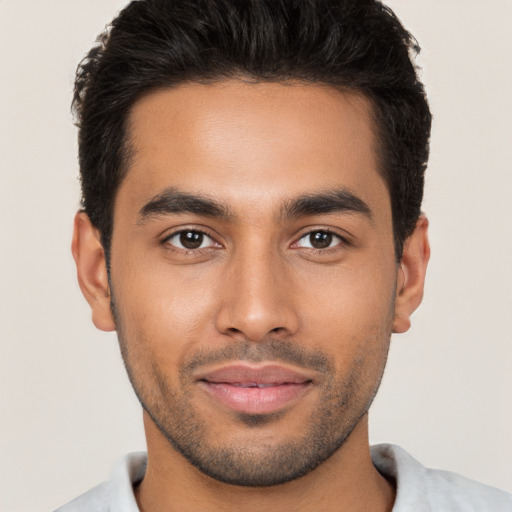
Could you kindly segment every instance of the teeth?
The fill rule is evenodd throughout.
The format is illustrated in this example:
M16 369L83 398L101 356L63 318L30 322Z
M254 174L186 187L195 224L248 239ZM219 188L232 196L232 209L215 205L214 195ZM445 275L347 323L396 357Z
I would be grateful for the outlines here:
M232 385L236 387L247 388L266 388L271 387L276 385L277 384L271 383L260 383L262 384L256 383L233 383Z

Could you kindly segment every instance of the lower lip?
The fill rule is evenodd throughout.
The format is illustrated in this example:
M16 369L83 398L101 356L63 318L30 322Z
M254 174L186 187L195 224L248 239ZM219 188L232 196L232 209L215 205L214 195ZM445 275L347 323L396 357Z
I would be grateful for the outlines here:
M200 381L204 389L221 403L234 411L241 412L248 414L265 414L275 412L292 403L304 395L310 386L310 382L300 383L290 383L262 388L254 387L246 388L232 385L225 383L215 383L204 381Z

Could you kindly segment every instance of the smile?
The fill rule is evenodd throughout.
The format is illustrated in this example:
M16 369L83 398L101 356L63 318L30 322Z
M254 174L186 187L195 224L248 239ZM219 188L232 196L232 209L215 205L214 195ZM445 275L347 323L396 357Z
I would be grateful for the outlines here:
M218 403L232 410L249 414L268 414L290 406L301 398L312 387L312 378L300 372L274 364L254 367L243 364L237 364L219 368L201 375L196 381L206 393Z
M281 384L269 383L265 384L261 383L254 383L250 382L252 383L232 383L230 384L236 387L249 388L254 388L256 387L261 389L262 388L272 387Z

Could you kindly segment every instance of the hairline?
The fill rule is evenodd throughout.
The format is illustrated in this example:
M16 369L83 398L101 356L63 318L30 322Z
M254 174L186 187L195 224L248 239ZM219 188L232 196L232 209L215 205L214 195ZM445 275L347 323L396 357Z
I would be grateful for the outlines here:
M238 82L251 85L268 84L272 83L290 87L297 86L323 87L338 93L364 99L368 107L368 116L371 125L372 141L377 171L383 180L390 200L392 219L393 234L395 241L395 255L398 260L401 256L401 252L397 246L396 231L392 201L391 185L386 167L386 152L384 131L379 120L379 113L380 109L372 94L360 88L344 85L330 83L325 81L283 76L272 79L241 73L218 75L214 77L200 77L183 80L173 84L149 86L134 97L122 120L121 133L121 144L120 148L121 160L119 171L119 179L110 205L111 209L110 216L111 220L108 238L103 244L106 251L109 252L114 228L114 214L116 199L120 188L132 166L137 153L133 143L131 119L135 106L148 97L159 92L176 89L192 85L198 85L215 86L223 83Z

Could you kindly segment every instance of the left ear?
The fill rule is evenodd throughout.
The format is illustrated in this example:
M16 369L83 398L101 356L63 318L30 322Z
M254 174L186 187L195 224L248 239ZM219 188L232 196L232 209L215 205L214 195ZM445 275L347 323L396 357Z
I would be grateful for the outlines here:
M410 327L410 317L420 304L423 297L424 286L426 270L430 255L430 246L428 240L428 221L426 217L422 215L418 220L415 229L405 242L398 272L397 281L397 288L395 304L395 312L393 324L393 333L400 333L406 332Z

